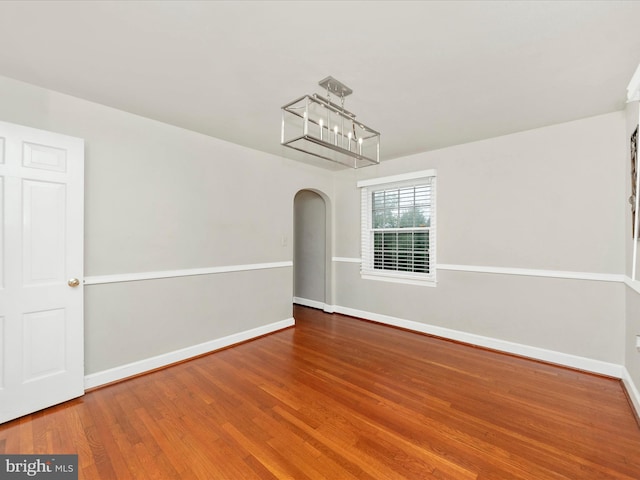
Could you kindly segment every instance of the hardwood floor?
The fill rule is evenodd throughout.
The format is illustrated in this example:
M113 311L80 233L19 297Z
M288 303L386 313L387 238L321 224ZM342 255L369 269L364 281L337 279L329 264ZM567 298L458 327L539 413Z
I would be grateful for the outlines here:
M0 425L0 453L79 453L79 478L89 480L168 479L456 479L532 479L615 479L638 480L640 476L640 431L619 381L476 348L303 307L295 307L296 327L156 372L90 392L82 398Z

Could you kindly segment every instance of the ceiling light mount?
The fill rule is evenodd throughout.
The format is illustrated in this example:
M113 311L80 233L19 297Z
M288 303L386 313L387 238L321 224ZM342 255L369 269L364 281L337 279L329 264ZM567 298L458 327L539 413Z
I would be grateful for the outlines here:
M345 85L341 82L337 80L330 76L329 76L319 82L319 85L323 88L328 92L338 96L339 97L345 97L353 93L353 90Z
M330 76L318 82L326 91L326 99L317 94L303 96L282 107L282 119L281 144L298 151L354 168L379 164L379 147L380 133L368 127L356 119L356 115L344 109L344 98L354 91L334 78ZM340 98L340 105L331 101L331 94Z

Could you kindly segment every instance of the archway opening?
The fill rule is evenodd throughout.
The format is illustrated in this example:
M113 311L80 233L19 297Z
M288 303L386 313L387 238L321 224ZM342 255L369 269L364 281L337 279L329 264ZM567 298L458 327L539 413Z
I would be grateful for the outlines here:
M328 197L323 193L316 190L306 189L299 191L294 198L294 234L293 257L294 266L293 273L293 299L294 303L330 311L333 299L331 283L331 256L330 207Z

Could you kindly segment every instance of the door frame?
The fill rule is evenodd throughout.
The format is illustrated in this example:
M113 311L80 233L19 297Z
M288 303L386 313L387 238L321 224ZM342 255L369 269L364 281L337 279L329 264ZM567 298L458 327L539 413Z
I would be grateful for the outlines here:
M321 307L326 313L333 313L335 293L333 274L333 260L332 255L333 251L332 204L330 197L322 191L314 188L301 188L293 195L293 239L293 261L294 265L293 272L293 282L292 286L295 290L295 272L296 270L295 245L300 240L296 238L297 234L295 208L296 197L300 192L307 191L311 192L319 196L323 200L325 208L324 228L325 244L325 248L324 257L325 261L324 296L324 301L322 305L308 305L316 308ZM294 293L292 290L292 298Z

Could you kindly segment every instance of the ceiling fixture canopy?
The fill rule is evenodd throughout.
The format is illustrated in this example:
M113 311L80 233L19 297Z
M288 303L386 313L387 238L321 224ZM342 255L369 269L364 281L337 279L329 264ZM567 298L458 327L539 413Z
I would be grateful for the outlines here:
M326 99L317 94L303 96L282 107L282 119L281 144L293 149L354 168L379 164L379 147L380 133L368 127L356 119L356 115L344 109L344 98L354 92L349 87L330 76L318 83L326 90ZM341 100L339 105L331 101L331 94Z

